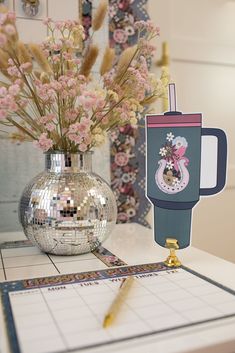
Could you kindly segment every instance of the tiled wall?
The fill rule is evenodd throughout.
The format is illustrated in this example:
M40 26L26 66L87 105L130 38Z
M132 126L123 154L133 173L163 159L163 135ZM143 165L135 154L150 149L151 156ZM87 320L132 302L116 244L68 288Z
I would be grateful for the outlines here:
M18 201L24 187L31 178L43 170L44 166L44 154L29 143L17 145L5 140L0 141L0 231L12 231L20 229L17 213L18 205ZM29 17L23 12L21 0L5 0L4 4L16 12L17 18L17 27L22 41L26 42L41 42L47 35L46 27L42 24L43 18L50 17L55 20L72 19L79 19L80 0L40 0L39 10L37 16L33 17ZM93 157L93 170L98 174L108 181L110 180L109 163L109 146L108 141L103 147L98 149ZM108 21L106 17L106 24L103 30L98 32L94 39L96 41L104 48L108 40ZM100 0L93 0L93 9L95 9ZM98 66L100 61L98 60Z

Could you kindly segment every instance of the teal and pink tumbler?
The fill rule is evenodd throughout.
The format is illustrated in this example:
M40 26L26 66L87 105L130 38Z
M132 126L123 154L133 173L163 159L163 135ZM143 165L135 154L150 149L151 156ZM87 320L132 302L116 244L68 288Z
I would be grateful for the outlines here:
M227 147L227 142L225 133L221 129L211 128L202 128L202 114L198 113L194 114L183 114L176 111L175 87L174 84L169 84L169 91L170 111L162 115L151 114L146 116L147 146L147 196L154 207L154 228L155 240L159 245L164 246L167 238L174 238L178 240L178 244L181 249L190 245L190 240L192 209L197 203L201 195L212 195L221 191L225 185L226 175ZM217 166L216 185L211 188L200 188L201 162L201 140L204 135L214 136L218 139L217 144Z

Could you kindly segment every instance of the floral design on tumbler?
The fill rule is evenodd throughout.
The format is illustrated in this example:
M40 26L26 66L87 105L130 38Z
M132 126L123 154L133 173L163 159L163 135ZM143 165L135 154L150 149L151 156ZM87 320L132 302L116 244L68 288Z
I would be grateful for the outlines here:
M168 194L175 194L185 189L188 184L189 180L189 173L187 167L189 163L189 159L185 155L188 145L188 143L185 137L177 136L175 137L173 133L169 132L166 136L166 141L164 145L162 145L159 151L160 159L158 162L158 167L155 176L156 183L160 190Z

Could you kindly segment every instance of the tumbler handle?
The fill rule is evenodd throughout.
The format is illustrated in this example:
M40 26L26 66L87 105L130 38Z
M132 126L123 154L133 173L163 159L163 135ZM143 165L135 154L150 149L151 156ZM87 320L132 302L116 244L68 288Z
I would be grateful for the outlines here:
M223 130L215 128L202 128L202 136L213 136L217 137L218 141L217 148L217 183L215 187L211 188L200 188L200 195L211 195L215 194L219 192L224 188L226 181L226 177L227 155L227 140L225 132Z

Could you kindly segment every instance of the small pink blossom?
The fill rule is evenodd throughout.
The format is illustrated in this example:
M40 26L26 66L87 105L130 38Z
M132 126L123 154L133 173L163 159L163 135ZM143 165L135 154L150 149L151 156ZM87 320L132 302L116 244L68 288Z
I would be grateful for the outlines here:
M43 49L43 51L44 55L48 58L50 54L50 51L47 49Z
M58 54L52 56L52 60L55 64L56 63L60 62L60 55L56 55Z
M146 30L147 31L151 33L153 35L160 35L160 28L155 26L154 22L150 20L145 21L143 20L135 22L134 27L139 30L142 31Z
M85 152L87 149L87 145L85 143L81 143L80 145L79 143L79 149L81 152Z
M50 86L51 84L51 88L57 91L60 91L62 88L61 82L60 84L58 81L54 80L55 81L51 81Z
M14 96L18 95L20 91L20 89L19 85L15 84L13 85L11 85L8 90L11 95Z
M47 18L43 20L43 24L48 26L52 21L53 20L49 17L47 17Z
M56 120L56 116L53 114L48 114L39 118L39 122L42 124L48 124Z
M21 75L17 67L15 66L11 66L7 68L7 71L10 76L20 77Z
M8 21L9 20L14 22L16 20L16 16L15 12L9 11L7 14Z
M65 116L66 120L71 121L71 122L75 120L77 118L78 114L77 110L76 109L72 109L68 111L65 113Z
M36 146L40 148L45 152L49 150L49 149L53 147L53 142L52 140L48 138L46 133L42 133L39 138L40 139L36 142Z
M0 13L0 25L3 25L7 19L7 14L5 13Z
M16 30L14 26L10 24L8 24L3 27L5 33L9 35L13 35L16 34Z
M62 41L58 40L60 41L58 41L51 46L51 48L55 51L60 51L62 47L63 43L62 45Z
M75 59L73 59L74 64L79 65L81 64L81 60L77 58Z
M71 53L63 52L63 54L62 54L64 59L67 60L72 60L72 56Z
M4 120L7 116L7 111L6 111L2 109L0 109L0 120Z
M49 123L45 125L46 129L51 132L55 130L55 125L53 123Z
M6 96L7 92L7 91L6 87L2 86L1 88L0 86L0 96Z
M65 40L65 42L64 42L67 48L72 48L73 46L73 41L71 40L67 40L69 39Z
M63 29L64 25L63 21L56 21L55 24L55 28L59 30Z
M76 134L70 133L69 132L68 137L69 139L77 144L81 143L83 138L80 136Z
M98 108L100 108L104 106L105 102L103 98L99 96L95 93L91 91L84 91L81 96L78 97L78 102L83 108L85 110L89 111L93 109L94 110Z

